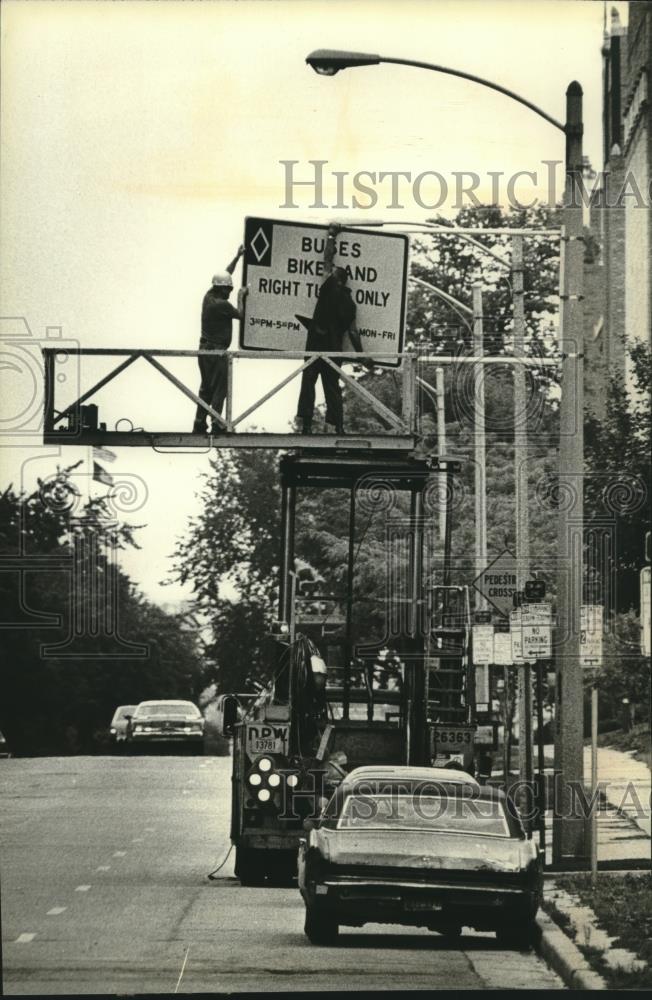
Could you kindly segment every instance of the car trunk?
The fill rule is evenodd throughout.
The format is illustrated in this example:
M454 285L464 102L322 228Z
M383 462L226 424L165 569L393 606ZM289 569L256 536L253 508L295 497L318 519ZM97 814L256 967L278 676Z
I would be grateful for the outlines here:
M419 831L365 831L363 835L352 831L325 831L320 831L327 842L330 864L349 868L390 871L394 869L427 870L500 871L515 872L520 869L519 843L516 839Z

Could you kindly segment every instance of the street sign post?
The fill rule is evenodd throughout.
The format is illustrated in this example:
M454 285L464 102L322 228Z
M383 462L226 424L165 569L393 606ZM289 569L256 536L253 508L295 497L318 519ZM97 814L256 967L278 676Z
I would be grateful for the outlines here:
M521 608L512 610L509 615L510 623L511 655L511 663L515 664L524 662L523 657L522 635L521 612Z
M512 641L510 631L496 631L494 635L494 665L507 666L512 665Z
M485 711L489 709L490 699L489 666L494 661L494 626L490 624L474 624L472 628L472 650L474 669L476 710Z
M582 667L600 667L602 663L603 629L603 608L599 605L582 605L581 614L580 660Z
M504 550L474 581L474 588L484 596L503 617L508 618L513 607L513 596L517 589L517 562L515 558L508 550Z
M640 577L640 603L641 625L641 651L643 656L648 657L652 656L651 629L652 601L652 571L651 567L647 566L641 570Z
M472 637L473 661L474 665L488 665L494 662L494 626L487 624L476 624L472 626Z
M525 662L535 662L539 660L550 659L552 655L552 608L550 603L542 603L538 604L523 604L520 609L522 654Z
M580 663L583 668L590 670L591 684L591 785L590 862L592 880L596 882L598 869L597 864L597 812L598 763L597 750L598 724L598 703L597 670L602 664L603 656L603 607L599 605L582 605L580 617Z
M313 315L320 287L324 279L324 252L328 226L250 217L245 220L243 284L249 287L241 328L242 350L301 351L305 349L307 328ZM402 352L405 325L409 240L408 235L375 230L371 231L344 227L337 234L334 264L345 268L349 276L348 284L356 307L356 323L364 351L392 354ZM388 365L399 365L390 358L376 363ZM355 347L344 344L345 349L353 351Z

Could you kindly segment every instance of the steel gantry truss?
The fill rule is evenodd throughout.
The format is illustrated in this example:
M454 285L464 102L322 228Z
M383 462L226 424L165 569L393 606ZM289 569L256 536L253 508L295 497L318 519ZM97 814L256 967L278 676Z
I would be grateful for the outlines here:
M401 363L396 373L400 382L400 405L397 413L371 392L360 381L341 369L337 361L360 363L362 355L354 352L206 351L112 348L42 348L44 359L44 444L176 447L282 448L330 449L334 447L411 452L416 448L419 430L418 389L429 385L420 374L429 365L484 365L501 364L534 367L557 364L556 359L506 356L455 356L421 355L410 352L391 356L392 363ZM241 423L320 358L332 367L351 392L360 397L388 429L370 433L353 431L344 436L329 434L274 433L238 430ZM88 423L84 418L84 404L141 358L193 403L202 407L221 429L219 434L133 429L128 417L129 429L108 429L101 422ZM223 417L166 367L161 358L197 358L202 355L224 355L227 360L227 395ZM239 414L233 412L233 367L238 359L300 361L301 365L263 394ZM117 366L81 394L75 401L59 410L56 405L57 364L71 357L109 357L122 359ZM364 354L365 363L387 361L390 355Z

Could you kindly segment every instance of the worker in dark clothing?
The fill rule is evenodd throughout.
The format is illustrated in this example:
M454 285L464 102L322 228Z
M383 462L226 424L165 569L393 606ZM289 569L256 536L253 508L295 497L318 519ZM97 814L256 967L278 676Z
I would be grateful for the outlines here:
M361 341L355 325L356 307L347 284L349 276L344 268L332 266L335 249L335 237L340 227L331 224L328 233L325 252L326 277L320 289L316 306L308 330L306 350L329 352L343 350L344 337L348 334L355 351L362 352ZM325 422L334 426L337 434L344 434L342 393L338 374L324 358L315 360L303 373L297 411L297 416L302 420L302 433L312 434L312 420L314 411L316 382L320 375L326 404ZM342 359L330 358L337 366L341 365Z
M202 303L200 350L216 350L225 351L230 347L232 336L232 320L241 318L244 299L247 289L239 289L237 310L228 299L233 288L232 274L245 248L240 246L236 255L225 271L216 273L213 277L211 287L205 295ZM197 395L221 415L227 393L228 377L228 364L226 355L208 356L199 355L198 360L201 376L201 384ZM205 434L208 414L202 406L197 406L193 429L193 433ZM211 433L216 434L223 432L223 428L213 420Z

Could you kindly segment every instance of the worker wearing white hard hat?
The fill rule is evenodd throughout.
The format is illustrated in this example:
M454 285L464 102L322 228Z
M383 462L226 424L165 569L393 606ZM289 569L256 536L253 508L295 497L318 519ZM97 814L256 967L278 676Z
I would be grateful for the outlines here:
M238 295L238 309L228 300L233 287L232 275L245 247L240 246L236 255L224 271L216 272L213 276L210 289L206 293L202 303L200 350L227 351L231 344L233 319L241 319L243 300L247 289L240 289ZM226 397L228 384L228 365L226 355L198 356L201 380L198 396L221 416ZM206 434L208 412L198 405L193 426L193 433ZM220 433L224 429L214 420L211 433Z

